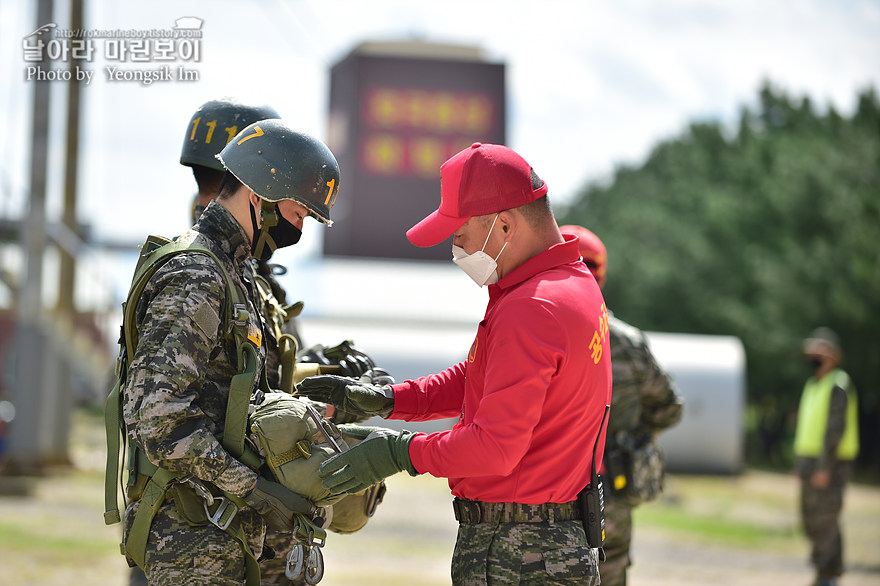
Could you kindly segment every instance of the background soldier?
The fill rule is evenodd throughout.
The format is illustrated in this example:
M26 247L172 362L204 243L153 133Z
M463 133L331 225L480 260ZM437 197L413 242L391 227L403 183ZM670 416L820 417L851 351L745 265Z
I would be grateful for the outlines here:
M654 441L657 433L676 424L682 416L682 402L671 379L657 363L649 348L647 339L641 331L613 316L609 310L612 371L612 400L605 446L604 468L606 536L605 547L606 560L600 564L602 586L622 586L626 584L626 571L631 562L629 553L632 535L632 509L640 503L654 499L662 488L663 471L661 454ZM564 233L575 234L579 239L579 249L585 262L595 277L600 287L604 287L607 265L606 247L595 234L580 226L567 225L559 228Z
M280 531L291 531L295 513L312 513L311 503L251 469L229 453L218 438L223 434L231 378L238 373L237 363L223 318L227 284L220 268L205 254L182 252L160 267L150 279L137 303L136 324L139 339L125 383L123 410L130 442L152 463L178 479L159 501L148 521L144 567L151 584L245 584L247 563L262 552L265 522ZM265 363L265 327L260 313L251 258L266 259L276 248L298 243L305 217L310 215L326 225L339 187L339 169L334 157L322 142L286 127L280 120L266 120L247 127L220 153L226 170L217 200L207 206L196 225L177 240L207 247L221 261L236 286L247 292L247 331L261 371ZM245 504L231 520L233 524L219 532L206 516L217 513L187 506L187 491L200 495L205 491ZM127 543L145 508L138 497L127 506L125 523Z
M813 375L806 382L800 401L794 445L795 468L801 482L801 516L805 532L811 544L810 560L816 571L815 586L834 586L843 571L843 547L839 522L845 485L851 474L853 461L858 454L859 444L856 390L849 377L839 366L842 355L838 336L827 327L819 327L803 343L803 354Z

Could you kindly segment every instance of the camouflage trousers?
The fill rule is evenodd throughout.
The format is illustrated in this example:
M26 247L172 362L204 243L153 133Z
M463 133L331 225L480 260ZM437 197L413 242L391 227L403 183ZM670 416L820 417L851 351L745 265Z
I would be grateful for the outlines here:
M291 550L295 542L291 533L280 533L268 528L266 535L265 544L274 550L275 554L274 558L260 560L261 580L261 586L275 586L279 585L290 586L305 584L302 580L296 581L292 581L286 577L285 573L287 561L287 555Z
M245 557L240 541L211 524L194 526L178 510L172 498L167 498L153 519L147 540L144 572L150 586L177 586L184 584L191 586L243 586L246 580L245 567ZM251 549L259 556L263 546L264 526L259 514L249 508L238 513ZM128 504L125 514L126 531L131 527L140 501Z
M593 586L599 583L597 560L597 550L589 548L581 521L572 520L553 523L498 523L460 524L452 561L452 583L457 586L480 586L513 585L531 586L546 585L574 585Z
M820 490L811 485L810 479L816 467L815 459L799 458L798 469L801 481L800 509L804 531L811 544L810 560L816 571L819 578L832 578L840 576L843 572L843 547L839 519L843 504L844 489L851 472L851 462L839 462L832 470L829 486Z
M626 586L626 570L631 564L630 549L632 534L632 508L623 496L616 496L606 492L605 508L605 522L606 538L604 547L606 562L600 562L600 568L602 579L602 586Z

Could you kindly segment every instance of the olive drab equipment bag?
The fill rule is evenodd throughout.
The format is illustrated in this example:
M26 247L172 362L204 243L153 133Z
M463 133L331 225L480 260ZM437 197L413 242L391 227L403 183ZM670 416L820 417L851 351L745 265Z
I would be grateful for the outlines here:
M293 396L284 392L266 392L259 405L252 405L249 426L251 433L249 440L257 443L256 449L277 482L295 492L308 498L318 507L329 507L343 498L345 494L333 495L323 487L317 473L321 463L336 454L348 449L349 445L335 425L320 416L308 399Z
M384 496L387 487L381 482L359 493L331 495L322 485L317 470L325 460L360 443L361 439L347 434L344 426L338 427L318 414L318 410L309 399L290 395L285 392L270 392L264 394L258 406L252 405L248 427L250 431L248 438L276 481L293 491L310 499L316 506L325 508L325 526L331 531L343 534L355 532L363 528Z

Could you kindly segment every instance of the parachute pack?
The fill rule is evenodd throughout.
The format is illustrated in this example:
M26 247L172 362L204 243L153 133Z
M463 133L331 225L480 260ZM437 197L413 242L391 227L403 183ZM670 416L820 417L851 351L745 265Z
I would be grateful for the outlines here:
M326 530L347 534L361 529L375 511L385 492L384 482L355 495L330 495L322 486L316 471L322 462L360 441L347 436L321 413L324 406L290 394L294 385L305 377L318 373L363 374L364 368L350 369L352 361L368 367L366 376L391 378L348 340L333 348L314 346L304 356L319 362L298 362L295 338L283 339L281 366L283 391L270 391L264 375L258 379L256 351L247 340L249 317L243 291L235 286L224 266L209 249L157 236L149 236L143 245L123 311L115 380L105 406L105 424L108 450L105 474L105 524L120 523L118 492L119 485L129 501L141 500L137 514L121 545L122 554L143 568L147 538L152 520L171 490L179 512L194 525L214 524L240 541L245 555L248 586L260 583L259 566L237 517L238 509L247 506L240 498L194 478L181 479L150 462L137 446L129 443L122 414L122 395L137 342L135 314L138 301L149 279L166 261L183 252L203 254L213 259L226 282L226 302L222 315L225 324L233 324L230 334L235 341L238 374L231 379L222 445L236 458L254 470L272 476L274 480L315 503L320 510L312 519L299 514L292 534L296 544L287 557L287 577L302 580L316 585L323 575L323 557L320 550L326 540ZM123 479L120 461L126 462L127 479Z

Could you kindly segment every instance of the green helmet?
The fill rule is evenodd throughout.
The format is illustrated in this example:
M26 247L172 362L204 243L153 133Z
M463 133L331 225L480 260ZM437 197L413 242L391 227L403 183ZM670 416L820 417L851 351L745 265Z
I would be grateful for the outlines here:
M180 164L188 166L200 165L222 172L224 168L215 157L228 142L245 127L254 122L266 119L281 117L276 110L267 105L259 106L251 106L240 103L230 97L206 102L194 113L188 124L180 158Z
M307 134L293 130L280 120L272 119L254 123L243 130L217 155L217 159L243 184L263 199L274 202L284 199L293 200L307 208L312 216L324 224L331 225L330 212L339 190L340 174L338 164L333 154L323 142Z

